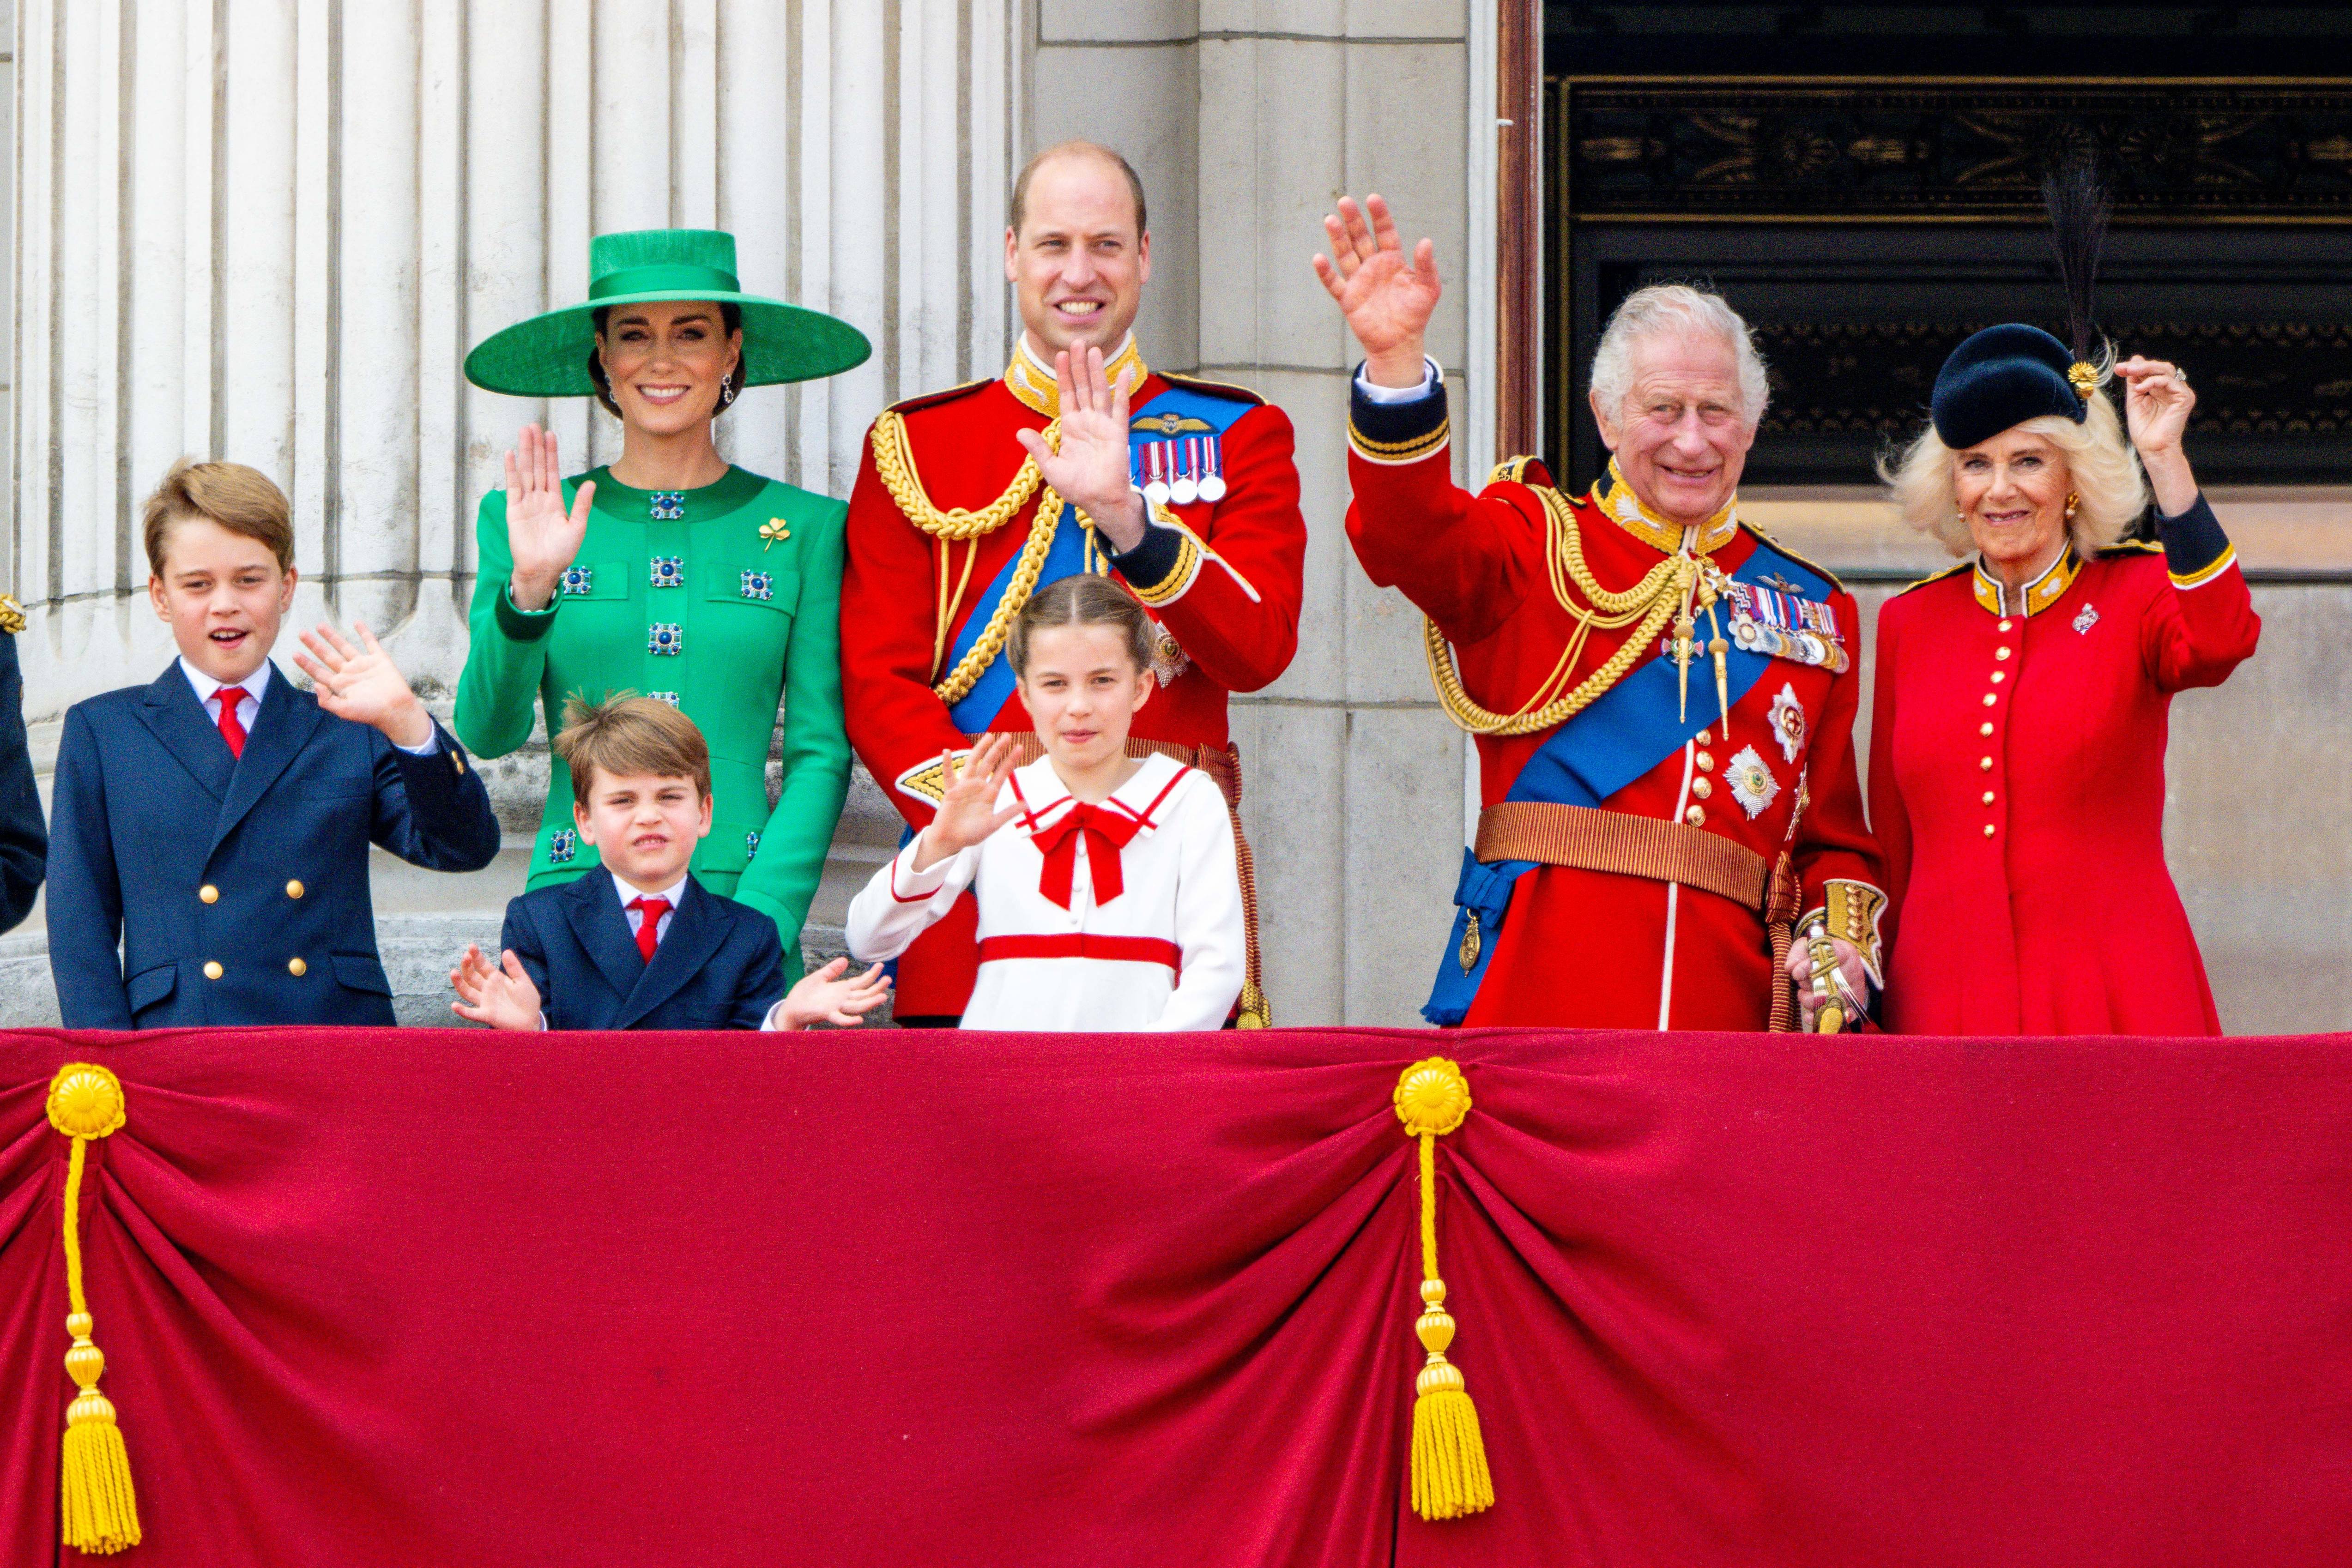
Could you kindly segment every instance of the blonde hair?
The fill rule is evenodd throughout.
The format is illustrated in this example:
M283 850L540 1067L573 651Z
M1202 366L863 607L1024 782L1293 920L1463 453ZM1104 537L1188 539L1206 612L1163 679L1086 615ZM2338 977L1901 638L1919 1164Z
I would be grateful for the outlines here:
M245 465L223 462L199 462L184 457L175 462L142 506L142 542L153 576L162 577L170 525L194 517L210 520L229 532L254 538L271 549L282 571L293 566L294 538L287 497L267 476Z
M2024 421L2012 429L2045 438L2064 455L2070 489L2080 501L2066 527L2076 551L2086 557L2124 538L2149 505L2149 488L2112 402L2102 392L2086 397L2087 415L2081 423L2053 413ZM1974 549L1972 535L1956 506L1955 454L1929 426L1898 455L1881 455L1876 467L1901 515L1913 528L1936 538L1957 558Z
M1654 284L1628 295L1611 315L1593 354L1589 387L1600 404L1619 420L1633 392L1632 343L1638 339L1661 336L1716 336L1734 350L1743 419L1751 426L1759 423L1769 402L1769 374L1746 322L1719 294L1682 284Z
M562 712L563 726L550 744L570 770L575 804L583 810L588 805L595 774L693 779L700 799L711 796L710 755L705 738L692 720L664 700L622 692L591 705L576 694L566 698Z
M1081 573L1061 579L1033 594L1016 616L1007 639L1006 656L1015 674L1025 674L1031 637L1036 631L1061 626L1111 626L1120 631L1128 651L1138 671L1150 670L1156 637L1144 607L1125 586L1108 577L1091 573Z

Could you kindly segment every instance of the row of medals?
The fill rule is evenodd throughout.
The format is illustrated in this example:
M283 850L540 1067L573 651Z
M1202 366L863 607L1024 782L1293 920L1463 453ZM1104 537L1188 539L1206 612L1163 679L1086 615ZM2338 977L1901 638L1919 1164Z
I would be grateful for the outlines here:
M1228 493L1214 437L1145 443L1135 448L1143 476L1139 489L1152 506L1180 505L1218 502Z

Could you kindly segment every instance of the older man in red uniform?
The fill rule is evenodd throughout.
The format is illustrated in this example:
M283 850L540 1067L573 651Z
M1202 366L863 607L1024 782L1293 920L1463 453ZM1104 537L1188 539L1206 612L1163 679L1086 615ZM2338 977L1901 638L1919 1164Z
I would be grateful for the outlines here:
M1210 772L1237 806L1241 767L1227 733L1228 694L1262 688L1284 672L1296 650L1305 539L1290 423L1280 411L1242 389L1150 371L1131 333L1150 266L1143 188L1124 159L1082 141L1046 150L1031 162L1015 186L1004 253L1025 329L1003 377L902 402L876 420L848 512L842 609L843 678L850 742L914 830L928 822L941 791L941 758L983 732L1032 730L1002 651L1005 629L1036 587L1081 570L1109 570L1133 589L1160 627L1160 690L1136 717L1129 749L1162 751ZM901 1022L950 1023L961 1012L976 971L975 923L969 895L955 916L929 929L899 961L896 1006ZM1245 845L1241 866L1250 924L1250 970L1239 1013L1245 1025L1267 1021L1258 972L1254 879Z
M1351 392L1349 538L1373 581L1400 588L1427 615L1430 669L1448 714L1478 739L1484 810L1456 894L1457 916L1426 1012L1433 1022L1758 1030L1812 1016L1809 953L1788 951L1790 922L1821 923L1839 974L1858 1001L1878 968L1879 861L1864 816L1852 744L1860 628L1853 601L1833 579L1738 521L1734 496L1767 391L1743 322L1717 297L1678 287L1641 290L1613 318L1595 355L1591 406L1614 460L1590 497L1568 497L1532 459L1507 463L1476 497L1451 482L1444 392L1423 341L1440 288L1427 239L1408 262L1388 209L1377 195L1326 219L1335 255L1316 266L1368 356Z

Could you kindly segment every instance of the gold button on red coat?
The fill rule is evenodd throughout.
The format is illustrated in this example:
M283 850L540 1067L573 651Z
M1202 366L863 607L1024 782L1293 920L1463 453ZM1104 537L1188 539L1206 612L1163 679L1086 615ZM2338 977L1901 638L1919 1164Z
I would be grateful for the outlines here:
M1983 831L1986 837L1995 836L1995 828L1994 824L1987 823Z
M1701 806L1693 805L1685 811L1685 821L1690 825L1695 827L1703 825L1706 821L1706 811Z
M1702 750L1696 754L1695 761L1697 768L1703 770L1711 770L1715 766L1713 758L1709 752Z
M2005 672L1997 670L1990 674L1990 680L1997 685L2002 683L2005 679Z
M1994 791L1987 790L1982 796L1982 802L1989 807L1994 803L1996 797Z
M2011 650L2005 645L1996 650L1996 660L2007 662L2011 656Z
M1979 735L1988 737L1993 734L1994 727L1990 721L1980 724Z
M1992 768L1994 759L1989 755L1980 758L1980 769L1990 771Z
M1711 798L1713 785L1710 779L1703 777L1693 779L1691 787L1692 794L1697 799L1702 800Z
M1983 706L1994 706L1997 701L1997 694L1988 692L1983 698Z

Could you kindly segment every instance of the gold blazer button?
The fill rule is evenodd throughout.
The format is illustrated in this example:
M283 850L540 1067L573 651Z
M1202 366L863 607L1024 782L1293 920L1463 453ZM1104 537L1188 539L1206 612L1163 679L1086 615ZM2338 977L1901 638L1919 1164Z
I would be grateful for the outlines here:
M199 888L198 896L203 903L209 904L217 902L219 895L218 888L212 884L205 884Z
M298 956L289 959L288 968L290 974L299 977L307 973L307 965L304 959Z
M222 965L217 961L207 961L204 967L203 972L208 979L217 980L222 977L224 972Z
M288 881L285 893L289 899L299 900L305 895L305 888L303 883L298 879Z

